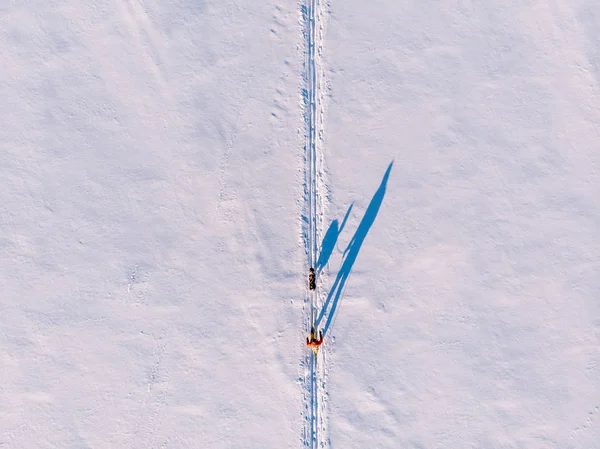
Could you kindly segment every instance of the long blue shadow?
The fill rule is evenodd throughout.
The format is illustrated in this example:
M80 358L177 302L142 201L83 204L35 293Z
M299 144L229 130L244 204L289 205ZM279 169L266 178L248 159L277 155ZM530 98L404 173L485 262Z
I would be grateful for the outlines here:
M384 175L380 185L373 197L356 231L344 253L345 254L342 266L329 293L326 301L318 316L316 323L317 328L323 319L331 303L331 307L323 331L324 336L327 334L346 283L361 247L367 235L377 216L384 197L389 176L393 165L393 160L389 165Z
M316 264L315 269L318 273L326 266L334 249L339 236L345 226L353 206L351 203L346 213L341 225L338 225L338 220L336 219L331 223L324 237L321 247L321 249L318 260Z

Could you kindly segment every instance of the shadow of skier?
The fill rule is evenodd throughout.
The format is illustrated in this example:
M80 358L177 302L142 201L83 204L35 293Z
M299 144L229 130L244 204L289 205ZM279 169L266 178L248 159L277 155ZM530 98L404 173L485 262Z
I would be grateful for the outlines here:
M338 226L338 220L336 219L332 221L323 239L319 256L315 269L317 273L321 272L322 270L327 264L335 246L339 236L344 228L353 206L353 202L349 207L342 221L342 224Z
M316 321L317 328L323 319L331 302L331 307L323 331L323 335L327 334L338 305L341 295L361 247L369 231L377 216L384 197L389 176L393 165L393 160L389 165L384 175L380 185L373 197L356 231L344 253L344 258L341 268L329 293L326 301Z

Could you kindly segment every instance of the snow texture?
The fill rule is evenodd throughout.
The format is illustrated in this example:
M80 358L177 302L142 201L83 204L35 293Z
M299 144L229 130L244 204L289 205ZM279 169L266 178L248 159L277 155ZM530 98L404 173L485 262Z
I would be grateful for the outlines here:
M45 2L28 0L0 4L0 303L0 449L80 448L376 448L597 449L600 433L600 157L598 149L600 114L600 5L596 1L322 0L246 2L239 0L117 0ZM326 337L314 369L316 388L309 392L310 354L304 344L311 317L306 269L311 262L319 272L315 316ZM307 139L314 142L314 197L307 182ZM309 432L312 409L317 410L317 438ZM307 14L313 8L315 31L309 40ZM309 230L309 196L314 204L314 229ZM313 43L314 83L308 67Z

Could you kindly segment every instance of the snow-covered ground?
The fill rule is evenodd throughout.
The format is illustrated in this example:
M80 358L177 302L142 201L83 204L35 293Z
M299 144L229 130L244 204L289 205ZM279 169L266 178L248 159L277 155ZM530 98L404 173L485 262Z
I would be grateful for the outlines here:
M125 0L43 2L29 0L0 4L0 381L0 448L297 448L306 442L306 239L305 235L306 47L304 3L277 1ZM320 261L328 260L319 281L321 300L335 310L322 315L327 338L319 356L324 430L318 443L331 448L523 448L596 449L600 440L600 111L600 5L593 0L519 1L319 1L318 106L323 118L319 129Z
M2 7L1 132L1 222L0 448L169 448L298 447L302 428L299 362L303 353L301 321L303 282L299 221L302 196L303 122L299 104L303 55L298 6L275 3L247 5L243 2L95 2L93 7L76 2L16 2Z
M339 238L343 249L391 159L394 163L382 208L357 258L334 327L329 385L331 441L334 447L357 447L416 448L598 448L600 443L600 155L599 150L600 4L591 1L533 2L411 2L350 0L332 3L325 48L332 96L327 115L325 148L332 192L331 217L342 217L351 201L355 204L346 230Z

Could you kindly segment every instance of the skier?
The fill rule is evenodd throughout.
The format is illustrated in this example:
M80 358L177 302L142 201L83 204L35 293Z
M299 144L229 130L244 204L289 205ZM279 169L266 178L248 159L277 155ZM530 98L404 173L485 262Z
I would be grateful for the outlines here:
M309 281L309 289L311 290L315 290L316 288L315 270L311 267L309 270L309 277L308 275Z
M306 338L306 342L307 346L311 347L316 350L323 342L323 338L322 331L319 331L319 337L317 340L315 330L316 329L312 328L311 329L310 339L309 337Z

